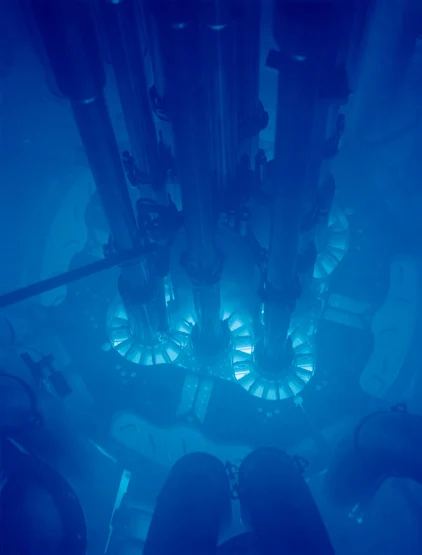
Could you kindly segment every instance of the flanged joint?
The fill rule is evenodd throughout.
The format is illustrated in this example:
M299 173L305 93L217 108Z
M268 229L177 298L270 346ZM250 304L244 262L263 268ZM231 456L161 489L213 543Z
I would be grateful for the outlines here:
M271 368L263 368L264 360L257 366L253 360L243 360L234 364L234 372L236 381L247 391L252 395L258 398L269 401L280 401L294 396L300 393L313 376L315 369L315 347L305 331L299 327L289 330L289 340L293 353L292 361L284 368L283 361L279 361Z

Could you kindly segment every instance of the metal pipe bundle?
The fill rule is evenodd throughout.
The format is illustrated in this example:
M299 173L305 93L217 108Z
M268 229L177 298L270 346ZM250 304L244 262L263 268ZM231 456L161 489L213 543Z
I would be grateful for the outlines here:
M237 76L238 98L238 117L240 128L247 126L247 122L250 122L257 118L260 112L260 36L261 14L261 0L237 0L236 9L238 46L237 50L238 68ZM258 133L251 136L239 137L239 145L238 149L239 159L245 154L252 162L259 146L259 140Z
M201 27L200 31L201 39L203 78L206 94L206 111L213 179L213 187L217 210L225 210L236 206L237 200L234 188L236 179L238 122L237 111L238 96L237 85L237 42L236 25L233 2L225 0L204 0L201 12Z
M163 68L166 84L167 98L165 99L173 129L176 167L180 185L188 250L183 262L193 284L195 305L198 318L198 342L203 345L207 344L215 350L215 343L221 336L219 280L222 262L214 241L215 216L213 208L211 180L211 156L207 125L205 81L202 72L201 44L199 19L200 5L197 1L186 1L152 0L151 8L156 20L158 33L163 60Z
M165 187L165 172L161 166L156 131L150 104L149 93L145 72L143 49L141 45L137 23L137 14L134 0L105 0L103 8L105 28L107 33L110 55L115 74L127 130L134 159L137 169L150 176L152 188L157 192L162 192Z
M300 292L297 276L297 264L299 245L304 219L312 204L318 184L319 170L324 154L330 98L328 92L336 96L336 57L342 37L341 10L334 2L291 2L284 0L274 0L274 35L281 51L269 53L268 64L279 72L273 184L271 210L271 223L268 257L266 300L267 304L265 335L262 348L257 351L262 355L262 366L283 369L288 343L287 339L291 315Z
M103 94L105 83L105 76L101 61L91 14L86 4L75 0L67 2L57 2L53 0L32 0L32 10L42 35L48 57L60 92L69 99L80 135L111 232L113 249L122 254L135 251L138 247L139 234L129 196L117 144ZM127 307L136 312L135 307L146 306L154 294L155 285L145 259L139 259L122 267L118 288Z

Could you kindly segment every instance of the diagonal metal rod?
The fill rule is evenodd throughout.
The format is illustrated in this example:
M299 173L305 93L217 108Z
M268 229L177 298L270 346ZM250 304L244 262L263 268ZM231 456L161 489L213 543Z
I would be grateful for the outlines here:
M140 256L139 252L133 251L122 254L113 254L105 258L95 262L57 275L10 292L0 295L0 308L4 308L42 294L73 282L77 281L136 259ZM142 254L146 253L144 248Z

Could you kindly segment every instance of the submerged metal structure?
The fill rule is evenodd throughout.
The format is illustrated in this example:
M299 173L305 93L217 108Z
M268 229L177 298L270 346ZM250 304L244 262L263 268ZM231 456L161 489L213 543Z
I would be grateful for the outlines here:
M383 107L390 109L417 38L413 3L337 0L271 0L271 16L260 0L24 0L50 88L68 102L96 189L84 216L90 238L110 234L106 244L87 245L71 259L68 271L0 296L0 309L67 285L62 301L41 310L51 326L39 336L55 331L63 346L73 357L58 371L59 360L17 339L13 321L0 322L10 348L17 350L31 378L1 369L4 425L0 427L1 436L12 436L13 452L24 448L13 438L25 428L38 431L42 425L37 396L69 399L76 388L91 409L83 450L93 449L117 468L124 465L104 553L127 554L133 548L147 554L261 552L334 553L329 536L303 476L307 461L284 452L299 440L317 452L315 473L326 471L331 446L327 442L328 406L334 405L333 416L366 408L366 394L383 400L398 376L394 363L403 363L414 333L418 303L418 271L406 257L395 257L390 268L390 286L373 302L354 299L332 287L332 274L345 257L359 252L363 243L349 250L352 210L344 211L337 193L334 160L339 151L350 113L346 107L352 88L363 84L354 96L352 138L367 134L365 144L375 142ZM377 413L360 423L352 448L328 469L326 483L334 504L365 503L387 476L400 475L420 481L420 418L407 414ZM130 491L131 473L148 471L147 461L154 461L157 473L172 467L153 512L138 506L136 484ZM326 363L338 337L327 330L321 341L323 320L353 329L352 341L364 344L346 362L342 341L334 370ZM230 497L238 501L249 530L217 545L231 511ZM124 138L115 127L106 99L109 83L114 83L125 128ZM381 70L378 88L367 91L384 44L391 55L392 67ZM303 400L308 394L321 396L318 426ZM274 106L270 106L262 84L263 67L274 83ZM350 376L368 351L373 352L366 372L353 382ZM84 525L73 539L82 553L86 548ZM392 365L384 355L393 332L398 334L399 349L391 340ZM336 395L339 374L346 383L347 398ZM388 85L389 92L378 104L379 88ZM97 210L103 217L102 227L91 214ZM398 15L394 24L387 25L390 13ZM271 147L259 136L269 132ZM402 335L395 321L404 319Z
M278 73L277 112L274 160L268 162L255 141L269 121L258 96L260 2L206 0L145 2L140 5L133 0L103 1L95 13L103 18L95 23L103 29L126 124L131 152L119 153L103 97L105 76L91 10L84 2L51 3L46 0L33 0L32 7L59 90L70 102L111 231L109 251L122 254L142 250L146 253L122 266L118 298L108 312L109 339L117 351L130 362L143 365L176 362L192 372L237 381L254 396L275 402L298 394L315 372L315 328L309 333L312 306L307 307L301 321L291 321L304 288L312 290L318 255L314 232L330 211L336 185L329 173L329 159L336 154L343 127L339 107L346 102L349 93L345 69L353 10L348 2L303 3L275 0L272 32L280 50L268 53L267 65ZM261 246L259 299L262 311L236 317L221 304L220 285L226 255L215 238L219 224L235 230L254 245L250 206L262 186L269 188L270 233L268 246ZM183 315L168 315L165 284L171 283L169 259L174 238L182 224L186 235L186 248L180 259L191 282L194 310L193 321ZM157 105L172 131L172 154L156 129ZM148 84L142 41L150 41L156 86ZM165 191L171 173L180 191L181 213ZM140 194L135 207L130 200L123 172ZM339 261L348 244L343 242L336 253Z

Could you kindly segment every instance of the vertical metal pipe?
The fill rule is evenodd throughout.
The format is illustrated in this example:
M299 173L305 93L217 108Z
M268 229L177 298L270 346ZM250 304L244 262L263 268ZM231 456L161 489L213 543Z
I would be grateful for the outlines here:
M359 64L362 58L364 38L368 22L368 16L373 0L356 0L355 5L355 14L353 20L353 24L351 28L350 46L347 58L347 69L352 90L356 90L356 84L359 78Z
M278 89L276 135L274 151L274 172L275 176L272 193L271 228L268 258L268 280L278 289L287 290L295 278L296 267L295 266L305 198L310 184L308 178L311 155L311 137L317 91L315 78L316 74L315 69L308 61L284 60L279 70Z
M287 0L274 0L274 35L281 52L273 52L269 59L270 65L279 71L273 187L271 209L270 243L268 252L267 287L268 302L265 335L262 349L264 366L268 363L283 371L283 364L272 363L285 360L288 346L287 338L291 314L294 309L296 298L300 292L297 277L297 260L304 216L308 210L318 185L320 165L323 159L329 111L329 100L325 98L327 90L336 96L336 65L343 32L342 22L343 10L334 2L291 2Z
M134 216L117 145L112 126L103 95L105 76L101 61L91 14L86 3L76 0L65 2L57 2L53 0L31 0L32 11L39 27L58 88L63 95L69 99L94 179L110 229L114 248L119 252L132 251L138 246L139 233ZM144 258L122 267L119 285L120 291L129 308L134 308L149 301L154 289L154 284Z
M165 79L163 68L163 58L158 34L157 23L155 19L148 8L148 0L141 0L140 10L142 15L145 20L147 30L148 50L151 74L153 83L149 91L154 112L157 117L155 121L160 140L168 151L173 153L173 136L171 127L171 123L168 118L167 108L165 104L167 85Z
M141 7L142 13L146 19L146 23L148 38L148 47L155 90L158 98L162 100L165 96L166 87L163 70L163 63L160 44L158 35L157 24L155 19L150 12L147 5L146 6L148 0L143 0Z
M205 109L205 91L201 65L198 17L198 1L174 2L167 0L151 0L151 6L156 17L163 60L165 78L167 85L167 95L166 102L169 108L175 139L175 153L178 179L180 183L190 260L205 267L212 265L216 256L214 240L214 219L213 215L210 168L210 158Z
M87 102L76 102L71 100L71 106L93 176L109 225L114 247L118 251L135 249L140 239L140 233L136 225L118 149L111 123L103 96L102 95ZM157 330L166 329L167 320L165 308L165 297L157 282L154 261L147 255L133 264L122 265L118 288L121 296L127 308L132 332L141 344L150 345L155 343Z
M105 84L105 76L101 61L91 14L83 3L74 0L67 2L55 2L51 0L31 0L32 13L33 13L43 39L46 52L60 93L70 101L81 138L86 149L90 165L98 190L116 247L123 251L133 249L136 240L137 229L113 130L103 95Z
M70 99L71 106L74 116L102 204L110 229L115 247L119 250L131 250L135 245L138 232L121 163L118 149L108 111L103 95L102 94L81 102Z
M194 288L194 296L198 318L198 329L200 341L215 345L221 334L220 310L218 278L221 267L221 259L216 248L214 239L215 219L212 200L210 153L207 124L205 82L203 78L200 50L199 1L151 0L150 5L156 20L163 60L163 67L167 88L167 96L166 100L173 129L176 166L181 192L188 251L185 261L185 266L192 280Z
M205 0L203 4L201 15L202 64L207 103L205 109L209 134L210 151L213 177L213 185L216 201L216 208L225 210L236 203L233 190L236 178L237 160L237 130L238 125L237 108L237 81L236 77L237 59L236 31L233 2L226 0Z
M241 128L247 122L256 118L260 109L259 91L260 51L261 0L237 0L237 26L238 46L237 50L238 66L237 86L238 90L238 118ZM245 154L252 162L259 147L259 135L240 139L238 149L239 159Z
M156 132L151 109L144 64L144 53L141 45L138 26L138 16L134 0L104 0L103 8L105 27L107 34L111 59L115 74L125 121L133 156L138 169L151 176L151 183L153 190L162 191L165 186L165 173L161 167Z
M315 68L308 62L285 59L279 69L276 135L274 155L274 178L272 194L270 228L270 239L268 253L267 279L271 287L273 299L268 303L265 342L265 357L271 360L283 360L292 309L290 299L295 300L296 271L300 237L304 211L305 199L310 195L309 165L311 157L311 138L316 96Z

